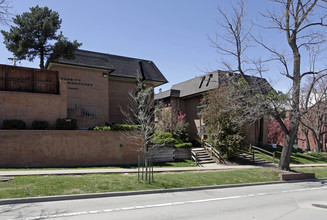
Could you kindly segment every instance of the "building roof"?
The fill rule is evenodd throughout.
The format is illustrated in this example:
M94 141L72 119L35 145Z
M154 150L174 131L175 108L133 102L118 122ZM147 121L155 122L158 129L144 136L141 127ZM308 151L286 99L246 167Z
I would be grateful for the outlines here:
M217 88L221 85L228 84L229 81L234 79L240 77L240 75L231 73L230 72L217 70L189 80L173 85L170 90L159 93L155 95L155 99L162 99L170 97L177 97L184 98L192 96L201 94L207 91ZM256 93L266 93L273 89L267 81L263 78L252 76L245 75L245 77L252 89Z
M153 81L158 82L158 84L163 84L168 82L160 71L152 61L134 58L132 58L103 53L94 52L90 51L82 50L76 50L74 59L66 59L62 57L55 60L51 60L47 62L47 66L51 63L55 63L85 67L108 70L110 72L110 76L116 77L133 78L137 77L138 72L140 72L144 80Z

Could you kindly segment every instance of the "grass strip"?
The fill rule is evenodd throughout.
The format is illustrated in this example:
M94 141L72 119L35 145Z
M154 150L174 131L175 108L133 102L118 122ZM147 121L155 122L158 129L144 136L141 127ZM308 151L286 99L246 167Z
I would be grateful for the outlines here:
M96 193L145 190L158 189L165 189L191 187L233 184L252 183L258 182L275 181L279 180L279 171L274 168L257 168L253 169L244 169L223 171L201 172L154 173L155 182L151 184L147 184L137 183L137 174L100 174L78 175L60 175L38 176L29 176L17 177L13 180L0 183L0 199L46 196L63 195L75 194Z
M294 168L293 170L297 172L304 173L315 173L316 178L327 178L327 167L302 167L300 168Z

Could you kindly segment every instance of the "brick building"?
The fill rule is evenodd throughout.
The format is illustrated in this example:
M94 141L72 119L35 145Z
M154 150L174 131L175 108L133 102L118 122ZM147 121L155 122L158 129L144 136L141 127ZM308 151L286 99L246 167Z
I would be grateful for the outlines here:
M174 85L168 90L155 95L155 101L161 101L164 105L166 110L176 112L180 112L185 115L186 122L189 123L189 135L190 139L197 139L201 136L205 135L205 125L201 115L201 108L205 107L200 105L201 100L206 92L217 88L222 85L227 84L233 74L227 72L218 70ZM254 124L249 126L247 134L248 142L254 144L267 144L267 120L261 118ZM252 88L264 88L258 85L268 85L269 89L271 89L271 87L265 79L252 76L246 76L247 80L250 84Z
M81 50L77 50L75 54L75 58L70 60L62 58L56 60L48 61L46 65L47 71L18 67L3 66L0 76L0 103L2 107L0 110L0 120L11 119L20 119L25 121L29 128L33 120L48 120L52 128L57 118L76 118L79 128L87 128L99 125L105 125L105 122L124 123L124 118L120 109L129 107L129 93L135 89L137 75L140 74L145 82L149 85L154 87L166 83L167 80L152 61ZM24 79L18 73L24 71L29 78L28 82L32 85L39 83L39 79L35 79L36 73L41 71L39 78L45 78L49 75L54 74L56 80L52 80L53 86L58 87L58 90L54 92L49 91L41 92L31 88L24 87ZM17 86L11 90L8 82L14 83ZM15 77L8 76L9 71L15 71L10 75L15 75ZM47 78L43 83L50 83Z

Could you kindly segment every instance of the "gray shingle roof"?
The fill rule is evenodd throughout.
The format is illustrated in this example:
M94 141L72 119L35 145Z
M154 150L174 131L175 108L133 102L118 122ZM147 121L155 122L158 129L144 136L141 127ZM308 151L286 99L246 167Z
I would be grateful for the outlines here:
M180 91L179 96L181 98L187 97L200 94L207 91L217 88L221 85L226 84L231 80L232 80L241 76L238 74L232 74L226 71L217 70L195 78L173 85L170 90L159 93L155 95L155 99L161 99L173 96L171 91ZM266 93L273 89L267 81L263 78L252 76L245 75L246 79L251 86L252 90L256 93Z
M111 71L110 75L115 77L136 78L137 76L137 72L140 71L145 80L160 82L162 84L168 82L160 71L152 61L134 58L120 56L108 54L89 51L83 50L76 50L75 54L75 58L70 60L62 57L56 60L48 61L47 65L50 63L56 63L72 65L110 70Z

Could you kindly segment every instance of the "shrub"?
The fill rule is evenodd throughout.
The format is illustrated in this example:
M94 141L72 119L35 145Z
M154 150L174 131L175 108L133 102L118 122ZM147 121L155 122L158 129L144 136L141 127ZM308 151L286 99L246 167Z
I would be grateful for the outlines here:
M177 144L180 142L174 138L173 139L173 134L169 132L158 132L156 133L155 133L153 138L152 141L155 144Z
M179 120L173 133L174 138L175 138L183 142L188 142L188 136L189 124L184 122L183 120Z
M193 146L194 145L190 142L184 142L186 143L175 144L175 147L182 148L192 148Z
M26 129L26 123L22 120L13 119L11 120L3 120L3 129L17 130Z
M98 131L110 131L111 129L111 127L110 126L106 126L100 127L97 126L93 128L93 130Z
M173 138L173 137L172 133L168 132L158 132L154 134L154 139L162 139Z
M37 130L45 130L49 127L49 123L46 121L41 121L35 120L37 121L33 121L32 124L32 129Z
M111 130L116 131L130 131L137 130L142 126L140 125L136 125L120 124L116 124L112 126L111 129Z
M65 118L63 119L57 119L56 124L56 129L59 130L76 130L77 126L77 120L75 119Z

